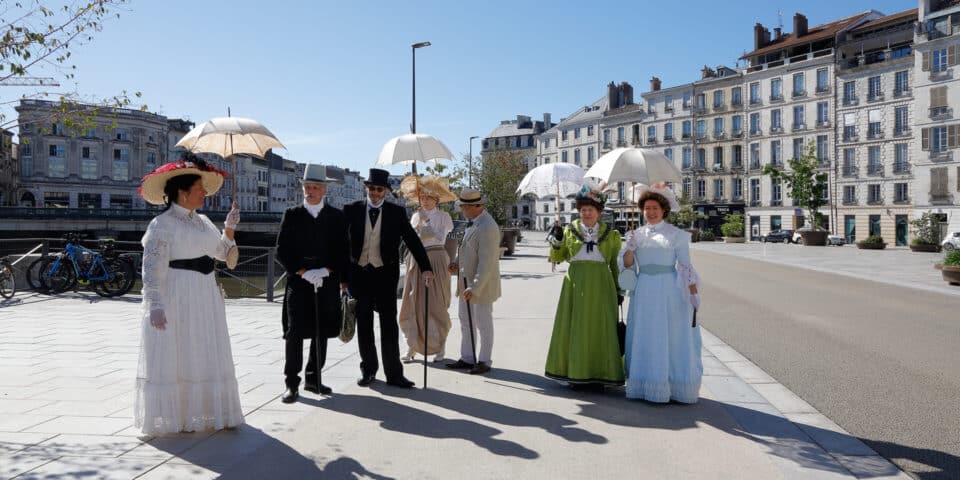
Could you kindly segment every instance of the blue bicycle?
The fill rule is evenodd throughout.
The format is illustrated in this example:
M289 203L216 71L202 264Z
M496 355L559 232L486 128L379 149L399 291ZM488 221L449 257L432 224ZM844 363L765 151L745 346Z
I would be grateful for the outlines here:
M102 240L100 246L101 252L95 252L79 245L79 236L73 233L66 236L67 244L63 252L46 258L40 266L40 283L52 294L62 293L78 284L90 286L98 295L106 297L120 296L130 291L135 281L135 271L131 262L117 254L112 241Z

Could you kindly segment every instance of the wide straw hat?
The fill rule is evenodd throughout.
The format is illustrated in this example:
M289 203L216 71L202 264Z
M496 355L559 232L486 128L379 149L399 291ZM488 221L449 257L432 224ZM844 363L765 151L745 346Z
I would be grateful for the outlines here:
M414 175L408 175L402 181L399 189L403 196L412 203L419 203L419 199L418 194L438 199L438 203L443 203L457 200L456 195L451 192L448 187L448 180L443 178L432 175L427 175L420 177L418 183L418 177Z
M213 166L194 156L191 160L181 159L175 162L166 163L143 177L138 193L147 202L154 205L166 205L164 189L168 180L179 175L191 174L200 175L207 196L211 196L219 191L228 173Z

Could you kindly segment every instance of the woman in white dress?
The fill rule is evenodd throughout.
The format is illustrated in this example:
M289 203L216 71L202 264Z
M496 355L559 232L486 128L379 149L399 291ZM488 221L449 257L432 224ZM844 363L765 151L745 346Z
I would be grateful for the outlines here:
M690 262L689 251L690 234L666 222L665 218L671 210L679 207L673 192L663 185L654 185L641 192L638 203L643 212L647 224L630 233L621 256L622 268L638 268L639 274L630 302L625 347L626 397L661 403L672 401L683 403L697 403L702 376L701 345L700 327L694 323L694 310L699 308L698 277Z
M456 196L448 189L445 179L430 175L417 178L411 175L404 179L400 188L401 192L408 200L419 204L420 209L412 215L411 224L417 232L429 258L434 274L434 279L429 288L429 330L427 351L424 351L424 317L426 302L420 268L410 255L407 256L405 282L398 322L408 345L408 352L401 359L406 362L414 361L416 354L426 355L435 354L434 361L444 360L445 342L451 326L449 311L451 296L450 274L447 268L450 262L449 254L445 249L446 238L453 229L453 223L450 214L436 207L441 203L456 200Z
M226 321L223 296L213 273L214 259L225 260L229 249L235 245L233 238L240 214L235 204L227 216L223 233L206 217L195 210L203 206L204 197L214 194L222 185L225 173L189 153L178 161L166 164L144 177L139 193L148 203L167 206L165 210L151 221L142 239L143 249L142 334L135 397L135 425L146 435L159 435L236 427L244 422L241 407Z

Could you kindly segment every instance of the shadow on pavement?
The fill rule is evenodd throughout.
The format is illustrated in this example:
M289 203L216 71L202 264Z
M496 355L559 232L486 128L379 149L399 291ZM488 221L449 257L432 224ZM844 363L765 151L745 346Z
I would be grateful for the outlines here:
M420 436L430 439L441 439L450 438L466 440L497 455L515 457L526 459L534 459L539 457L538 453L514 442L493 438L504 432L472 421L457 419L448 419L438 415L378 397L346 394L340 394L321 400L300 400L305 403L313 404L328 410L380 422L380 426L387 430ZM420 391L410 391L409 398L418 395Z
M418 390L406 395L397 395L395 390L388 387L375 386L375 390L386 396L395 396L426 403L474 417L503 425L522 427L537 427L571 442L585 442L604 445L608 440L604 437L573 426L577 423L553 413L525 410L502 404L456 394L440 390Z

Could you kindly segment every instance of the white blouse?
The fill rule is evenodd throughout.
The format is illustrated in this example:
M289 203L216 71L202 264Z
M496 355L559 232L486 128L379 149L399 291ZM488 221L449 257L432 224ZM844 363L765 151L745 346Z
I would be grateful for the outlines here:
M577 261L593 261L603 263L607 263L599 249L599 234L600 226L599 222L591 228L587 228L583 223L579 223L580 227L580 234L583 238L584 244L574 256L570 260L570 262ZM586 243L591 241L597 243L589 253Z
M417 232L425 248L431 246L444 245L447 236L453 229L453 223L449 214L437 208L428 211L421 209L414 213L411 218L411 224ZM421 222L421 218L425 219Z

